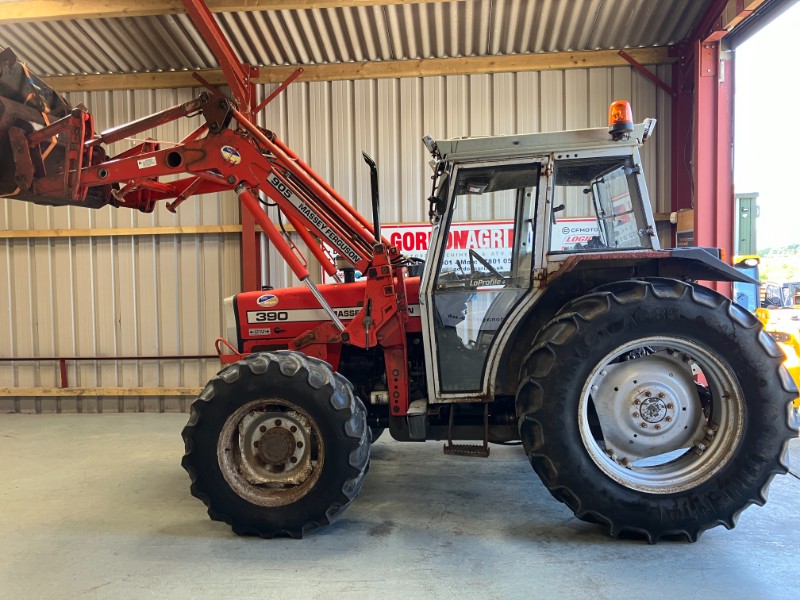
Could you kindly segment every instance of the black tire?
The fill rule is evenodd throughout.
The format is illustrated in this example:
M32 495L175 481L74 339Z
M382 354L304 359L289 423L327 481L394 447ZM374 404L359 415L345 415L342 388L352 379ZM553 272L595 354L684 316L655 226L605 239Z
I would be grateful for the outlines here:
M741 511L751 504L764 505L771 477L789 470L785 461L789 440L797 435L797 423L791 419L791 403L798 390L781 363L784 355L751 314L710 289L674 280L623 281L601 288L568 304L542 331L524 361L517 397L520 435L531 464L554 497L568 505L579 519L606 525L612 537L625 533L644 536L651 544L666 535L695 541L701 532L717 525L733 528ZM700 368L709 386L698 385L695 368Z
M183 432L186 452L181 463L191 477L191 494L205 502L210 518L228 523L236 534L266 537L285 536L297 538L336 519L361 490L369 461L369 430L366 424L366 411L347 380L333 371L327 363L296 352L282 351L254 354L225 368L213 378L192 405L190 418Z

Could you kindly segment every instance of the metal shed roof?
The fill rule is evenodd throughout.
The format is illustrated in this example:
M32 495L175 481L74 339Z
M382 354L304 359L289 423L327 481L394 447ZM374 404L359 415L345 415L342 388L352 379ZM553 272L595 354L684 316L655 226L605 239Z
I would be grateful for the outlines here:
M709 4L707 0L456 0L392 4L343 2L352 6L285 10L265 10L216 13L216 17L241 58L253 65L268 66L323 64L416 59L495 56L570 51L656 47L674 44L687 36ZM110 73L143 73L217 68L216 60L185 14L14 22L3 18L0 11L0 47L11 46L32 70L44 76Z

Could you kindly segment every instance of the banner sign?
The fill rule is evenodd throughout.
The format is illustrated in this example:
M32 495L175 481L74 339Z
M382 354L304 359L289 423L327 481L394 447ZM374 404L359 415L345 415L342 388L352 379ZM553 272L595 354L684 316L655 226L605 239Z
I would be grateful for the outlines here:
M456 223L452 224L448 236L445 268L453 268L458 261L469 264L469 250L473 249L483 258L501 272L509 269L513 244L513 221L479 221ZM430 224L391 224L382 226L382 235L403 254L407 256L425 259L429 250L432 228ZM600 234L596 218L563 218L558 220L552 231L550 251L571 250L577 243L586 244L591 238ZM334 283L334 279L323 272L323 283ZM362 276L361 272L356 272L357 279Z
M565 251L573 249L576 244L585 244L589 242L591 238L600 235L600 230L596 218L590 217L566 217L558 219L552 229L550 251Z
M469 262L468 250L474 249L491 264L501 267L506 263L506 270L510 262L513 242L513 221L474 221L473 222L453 223L450 229L447 246L448 252L446 260L454 264L458 261ZM430 224L394 224L382 226L382 235L403 254L407 256L425 259L429 250L432 228ZM323 283L334 283L333 278L329 277L323 272ZM361 278L361 272L356 272L356 279Z

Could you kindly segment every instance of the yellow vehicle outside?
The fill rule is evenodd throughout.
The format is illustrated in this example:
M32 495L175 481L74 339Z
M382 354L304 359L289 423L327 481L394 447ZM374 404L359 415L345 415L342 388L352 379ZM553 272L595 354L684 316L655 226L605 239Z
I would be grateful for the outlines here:
M765 330L779 345L786 356L784 365L800 388L800 307L796 305L798 283L794 282L784 285L778 284L757 286L753 284L735 282L734 287L734 301L753 312L761 322ZM759 279L760 258L755 255L734 256L733 266L754 279ZM779 292L765 293L767 288L788 291L789 303L784 295L776 296ZM800 396L794 402L795 409L800 409Z
M800 308L800 282L796 281L791 282L787 282L783 284L783 288L786 305L796 308Z

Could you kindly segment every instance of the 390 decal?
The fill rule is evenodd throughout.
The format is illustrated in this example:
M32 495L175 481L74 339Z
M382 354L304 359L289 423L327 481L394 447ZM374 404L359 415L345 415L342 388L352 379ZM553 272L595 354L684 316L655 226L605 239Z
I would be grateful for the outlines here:
M312 308L292 309L287 309L283 310L255 310L247 311L247 324L254 324L275 323L280 322L303 323L320 322L330 320L325 310ZM344 320L351 320L357 316L362 309L362 306L349 306L345 307L333 307L336 316ZM410 314L418 316L419 305L415 305L417 312L412 314L410 307Z
M247 314L247 319L248 323L284 322L289 320L289 315L287 311L249 311Z

